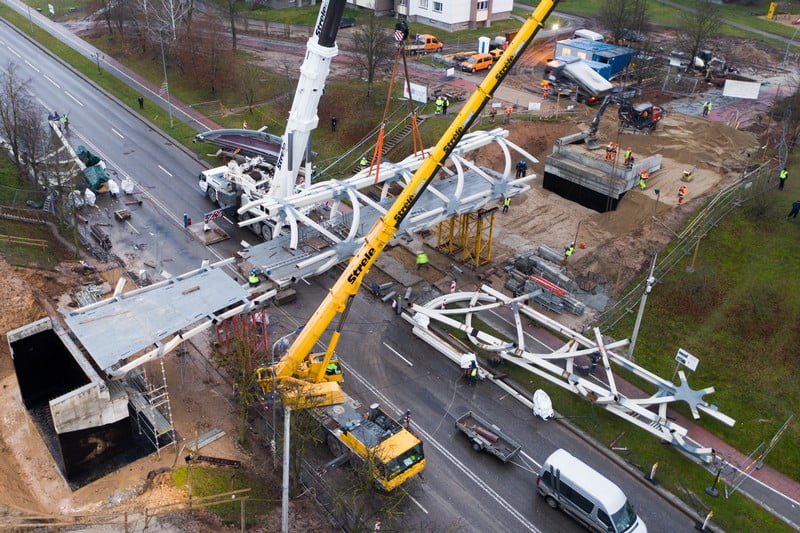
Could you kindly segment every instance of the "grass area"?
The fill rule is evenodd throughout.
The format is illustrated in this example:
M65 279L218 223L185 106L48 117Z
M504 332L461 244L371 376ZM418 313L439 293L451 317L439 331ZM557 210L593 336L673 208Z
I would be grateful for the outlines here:
M247 500L245 504L245 526L252 526L258 523L258 518L272 513L280 504L280 486L266 486L261 478L245 471L223 468L194 466L190 469L183 466L172 470L173 479L177 487L186 490L188 495L189 485L189 475L191 475L191 489L193 497L211 496L249 487L251 492L246 493ZM231 500L231 502L207 507L209 511L219 516L226 524L235 525L240 524L241 508L237 500Z
M687 273L681 264L651 293L637 344L637 361L661 375L671 375L674 369L673 355L679 346L698 357L701 364L690 378L695 387L714 385L718 391L707 399L738 421L734 427L716 426L713 431L745 454L769 440L800 403L800 387L794 377L800 369L796 348L800 335L796 320L800 307L800 282L794 272L792 256L797 250L798 227L784 220L790 201L786 195L772 192L732 213L702 242L693 273ZM791 444L800 440L800 426L795 423L790 426L782 441L769 455L765 463L796 478L800 450ZM613 334L619 338L629 335L632 320L618 325Z
M52 236L48 228L43 225L0 219L0 236L8 236L42 240L48 243L45 248L31 245L26 245L4 242L0 238L0 253L9 264L16 266L46 269L54 269L61 259L58 255L56 250L51 243Z

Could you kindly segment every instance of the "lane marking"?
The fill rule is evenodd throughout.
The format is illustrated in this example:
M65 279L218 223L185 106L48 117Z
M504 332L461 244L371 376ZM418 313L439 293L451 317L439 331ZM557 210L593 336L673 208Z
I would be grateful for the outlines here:
M42 76L57 88L61 88L55 81L45 74Z
M526 458L536 466L536 468L541 469L541 464L540 464L534 459L526 453L524 451L520 450L520 455L522 455Z
M126 220L126 222L134 232L138 235L140 235L140 232L130 223L131 222Z
M409 366L414 367L413 363L406 358L397 351L390 346L384 342L382 344L391 351L398 357L405 362Z
M30 61L26 60L25 61L25 62L30 68L34 70L38 73L40 73L40 70L33 64Z
M412 502L416 504L425 514L429 514L428 510L424 507L422 506L420 502L404 489L403 488L404 493L410 498Z
M68 96L82 107L84 107L84 104L70 93L69 92L65 90L65 94Z
M169 176L172 177L173 177L173 174L172 174L163 167L164 166L158 165L159 170L160 169Z
M111 131L115 133L118 136L123 139L125 138L124 136L115 129L113 128L111 128Z
M22 56L15 50L11 47L7 47L10 52L11 52L19 58L22 58Z
M417 424L413 424L417 432L423 436L425 443L429 443L459 470L470 479L491 498L503 508L526 529L534 533L542 532L519 511L475 473L467 467L442 444L435 439ZM385 405L392 409L398 415L403 412L384 395L375 388L352 367L343 364L354 378L360 382Z

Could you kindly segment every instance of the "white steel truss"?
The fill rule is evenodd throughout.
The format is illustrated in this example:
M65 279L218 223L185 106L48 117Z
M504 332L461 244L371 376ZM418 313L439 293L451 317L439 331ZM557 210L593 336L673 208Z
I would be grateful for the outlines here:
M715 392L714 387L690 389L683 371L679 371L680 384L675 384L639 366L615 351L627 345L628 339L606 344L595 327L591 338L573 330L538 312L524 303L531 295L523 295L513 298L485 285L478 291L445 294L422 305L413 305L414 314L405 318L415 326L412 332L458 364L462 353L450 345L430 328L432 321L464 332L468 340L476 347L489 352L583 398L708 463L713 457L713 449L702 446L688 438L686 428L668 419L667 408L670 403L682 401L689 405L694 418L699 420L701 412L733 427L735 420L719 411L717 407L703 400L703 396ZM528 350L522 323L523 316L531 319L539 325L568 340L560 347L549 353L535 353ZM513 312L515 340L499 338L494 334L479 330L474 321L481 313L487 313L505 306ZM628 397L619 391L612 364L620 367L655 386L656 391L649 396L638 398ZM591 379L577 373L576 357L594 355L606 381ZM516 398L530 406L530 400L515 394ZM491 377L484 371L482 377Z

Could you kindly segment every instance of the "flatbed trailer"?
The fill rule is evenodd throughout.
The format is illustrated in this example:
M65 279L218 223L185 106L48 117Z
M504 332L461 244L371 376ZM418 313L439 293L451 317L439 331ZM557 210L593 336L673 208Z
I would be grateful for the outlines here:
M504 462L508 462L511 458L519 452L521 445L507 435L503 433L499 427L489 422L471 411L469 411L456 420L455 424L456 428L466 434L471 441L472 447L475 451L487 451L497 457Z

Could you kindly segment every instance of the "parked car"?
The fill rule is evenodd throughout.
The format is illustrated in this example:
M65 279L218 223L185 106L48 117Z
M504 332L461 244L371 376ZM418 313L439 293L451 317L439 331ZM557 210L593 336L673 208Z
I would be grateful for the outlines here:
M356 21L355 18L347 17L343 17L340 22L339 27L340 28L347 28L355 26Z

